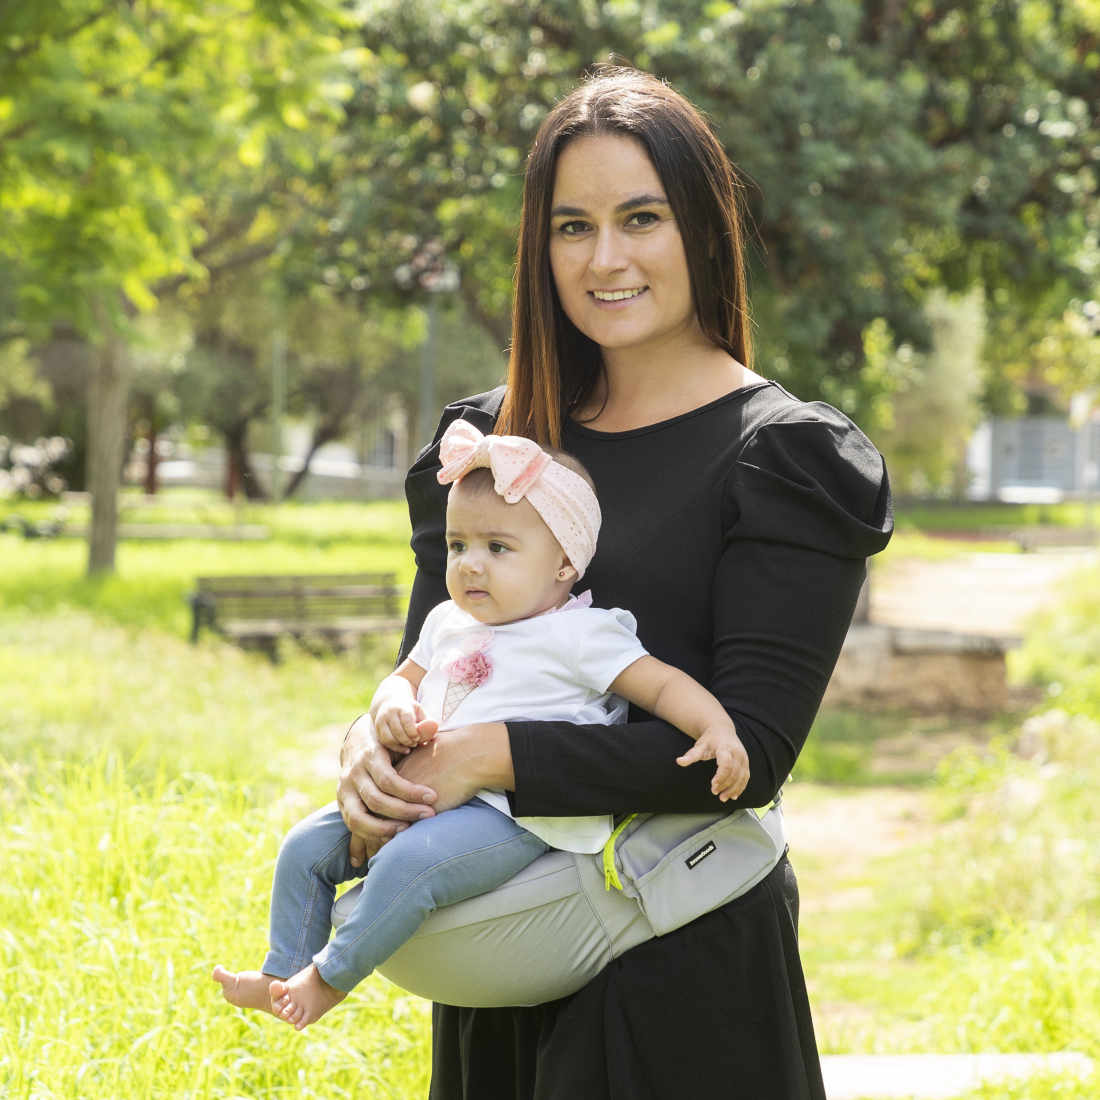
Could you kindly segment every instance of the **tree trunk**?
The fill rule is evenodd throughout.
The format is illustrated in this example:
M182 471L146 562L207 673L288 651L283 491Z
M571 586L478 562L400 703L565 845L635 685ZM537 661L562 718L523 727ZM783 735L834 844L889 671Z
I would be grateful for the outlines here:
M129 348L123 337L108 329L101 345L93 351L89 371L87 423L88 427L87 486L92 496L92 514L89 541L88 574L114 571L117 532L118 495L126 437L130 368Z
M147 454L147 466L144 487L146 495L151 496L156 495L158 487L157 469L158 461L157 448L158 436L157 431L151 420L147 432L147 440L149 447Z
M283 499L289 499L308 475L311 461L318 450L327 443L336 438L339 433L339 426L326 425L324 424L316 428L312 437L310 447L301 469L295 472L283 494Z
M464 282L461 291L462 299L468 311L502 350L509 350L511 343L511 317L505 318L488 313L481 305L473 288Z
M252 470L247 451L247 436L250 419L242 419L224 433L226 457L226 478L225 489L228 499L233 500L238 492L243 491L248 500L262 501L267 499L267 495Z

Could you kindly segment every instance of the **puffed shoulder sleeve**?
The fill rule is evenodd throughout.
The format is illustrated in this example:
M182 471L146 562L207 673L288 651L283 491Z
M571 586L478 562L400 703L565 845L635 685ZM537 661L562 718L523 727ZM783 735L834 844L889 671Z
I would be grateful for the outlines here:
M409 603L403 639L398 658L399 662L409 656L428 613L437 605L448 598L445 584L446 554L445 538L447 487L439 484L437 475L440 468L439 443L446 428L456 419L465 419L486 434L492 433L505 392L503 387L456 402L445 408L432 442L419 453L406 478L405 489L412 528L411 545L415 555L417 570Z
M731 471L727 487L727 538L796 545L845 558L864 559L885 549L893 529L892 501L884 461L869 439L841 412L821 402L795 404L760 427L746 444Z

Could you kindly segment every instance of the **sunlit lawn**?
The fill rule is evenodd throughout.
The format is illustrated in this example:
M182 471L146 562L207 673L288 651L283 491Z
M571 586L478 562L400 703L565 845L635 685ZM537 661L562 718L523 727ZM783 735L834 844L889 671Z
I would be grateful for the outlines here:
M17 1098L214 1097L417 1097L426 1095L429 1059L427 1005L375 979L303 1036L270 1018L247 1015L220 1002L207 974L217 960L255 965L263 953L271 866L281 833L305 808L331 798L332 779L316 761L332 757L340 728L362 711L393 658L396 638L376 639L353 653L318 658L287 645L278 665L210 638L190 647L183 596L196 575L221 572L393 570L407 583L412 569L403 508L388 504L286 508L271 543L122 543L117 577L93 585L82 578L83 545L0 538L0 875L0 1096ZM827 863L794 855L808 903L838 889L865 889L857 903L839 908L815 904L802 923L802 947L815 1001L849 1006L821 1035L824 1051L1082 1051L1100 1058L1100 970L1093 884L1100 873L1099 736L1082 726L1051 745L1047 763L959 756L929 795L935 811L926 846L870 864L858 882L839 882ZM1087 713L1097 709L1095 634L1090 625L1100 594L1094 590L1043 625L1020 658L1020 676L1066 679L1063 697ZM816 768L832 777L826 746L855 736L834 715L815 736ZM1053 1082L998 1097L1090 1096Z
M154 625L181 635L187 631L190 613L184 599L198 576L228 574L394 572L400 584L411 584L414 567L408 545L409 531L406 505L398 500L366 504L328 504L248 509L245 520L268 525L274 536L266 542L241 542L202 540L121 540L117 551L117 575L94 581L85 577L86 543L76 538L26 541L14 534L0 534L0 609L23 606L39 612L64 605L92 610L99 615L134 626ZM232 522L233 511L216 500L205 505L201 522ZM31 518L49 515L50 505L19 506Z
M301 1035L271 1018L245 1014L223 1003L208 975L217 960L254 967L263 957L271 866L282 832L298 815L332 797L331 763L340 729L365 709L378 680L392 666L396 637L373 638L357 651L319 658L288 644L278 665L208 637L196 648L185 640L187 617L183 596L204 573L394 571L408 584L412 567L404 508L387 503L284 510L277 537L268 543L152 542L120 544L117 576L93 584L82 577L84 545L74 540L28 542L0 535L0 1025L0 1095L6 1098L237 1097L417 1097L427 1093L429 1006L380 980L371 980L319 1025Z

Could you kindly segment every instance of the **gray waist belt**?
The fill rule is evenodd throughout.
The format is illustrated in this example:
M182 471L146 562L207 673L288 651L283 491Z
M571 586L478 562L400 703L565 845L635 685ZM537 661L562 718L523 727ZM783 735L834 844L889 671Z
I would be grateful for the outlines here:
M786 849L779 799L765 811L739 810L727 815L633 815L620 824L601 857L551 850L495 890L434 911L410 940L378 969L386 978L414 994L446 1004L475 1007L523 1006L542 1003L577 992L613 959L653 937L663 935L747 892L775 867ZM344 893L332 907L332 925L343 924L363 884Z

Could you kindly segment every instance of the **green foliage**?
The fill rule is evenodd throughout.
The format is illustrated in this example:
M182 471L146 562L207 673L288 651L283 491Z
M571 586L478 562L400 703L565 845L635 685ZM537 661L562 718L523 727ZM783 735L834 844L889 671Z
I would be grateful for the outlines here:
M518 167L537 123L593 62L619 57L671 80L710 113L746 181L745 198L759 235L753 251L754 311L760 327L759 364L805 397L822 396L872 425L890 382L864 356L863 331L881 317L902 342L923 350L931 334L921 308L929 286L961 291L976 281L1027 303L1053 278L1087 287L1096 242L1080 247L1094 212L1092 63L1076 50L1082 35L1092 31L1086 10L1004 4L884 9L872 4L721 4L577 5L551 0L521 8L493 0L480 5L375 0L360 34L371 56L355 75L346 136L349 176L342 187L348 209L386 211L386 257L439 234L463 260L466 293L489 315L503 313L507 267L514 245Z
M118 322L124 298L141 310L154 306L157 280L196 272L191 249L203 239L203 192L194 187L208 166L258 143L303 92L328 100L339 92L318 84L313 58L334 48L322 33L327 0L305 0L284 9L244 0L212 7L176 0L97 4L84 0L66 0L45 6L8 5L0 19L0 212L0 253L16 267L21 318L51 322L63 316L86 332ZM295 64L306 67L306 79L297 84Z
M1017 680L1044 687L1062 711L1094 721L1100 721L1100 581L1093 570L1083 570L1066 581L1065 590L1068 598L1057 607L1038 616L1021 650L1011 654L1010 671Z
M914 353L912 347L884 348L880 337L867 363L875 363L875 356L892 356L899 366L882 368L896 381L891 407L872 437L886 459L893 491L900 496L965 496L964 458L966 442L978 417L977 397L981 384L980 361L984 322L980 291L952 301L938 289L930 295L924 311L932 329L932 346L926 354ZM868 330L873 334L880 321Z

